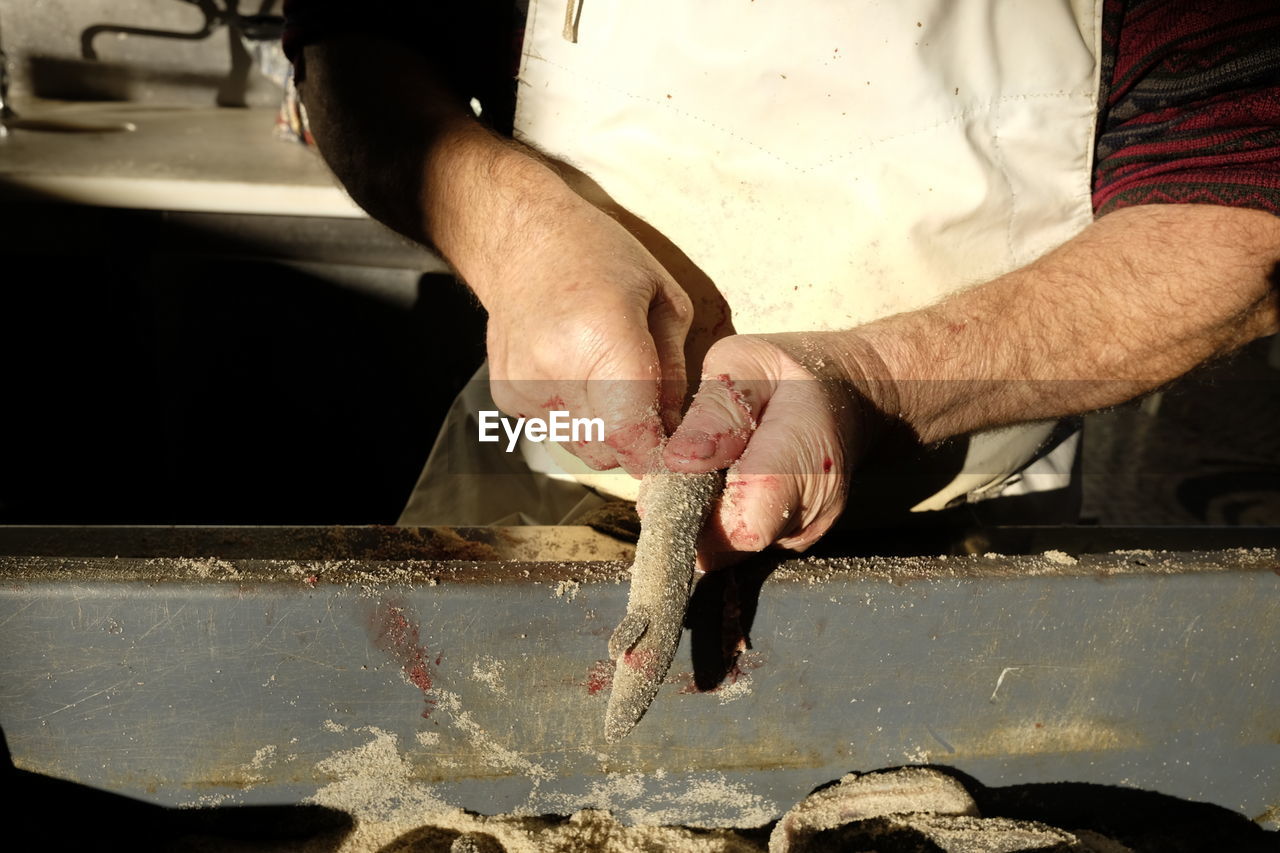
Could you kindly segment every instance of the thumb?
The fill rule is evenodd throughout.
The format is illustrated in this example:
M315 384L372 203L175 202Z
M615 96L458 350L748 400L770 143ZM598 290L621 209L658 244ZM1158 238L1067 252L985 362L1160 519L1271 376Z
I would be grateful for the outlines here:
M717 345L708 352L704 365L706 373L683 421L668 442L664 454L664 463L672 471L705 472L729 467L741 456L758 422L758 414L763 411L774 391L772 380L744 378L769 375L746 348Z

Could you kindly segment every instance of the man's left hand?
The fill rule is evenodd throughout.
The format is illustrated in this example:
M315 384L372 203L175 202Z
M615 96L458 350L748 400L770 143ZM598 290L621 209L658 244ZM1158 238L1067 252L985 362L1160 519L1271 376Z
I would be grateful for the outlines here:
M754 552L772 545L803 551L826 533L845 508L850 475L881 420L866 395L867 384L853 380L859 373L839 347L848 348L847 333L787 333L767 335L737 335L718 340L705 357L702 383L684 419L666 446L664 461L672 471L700 472L728 468L724 496L704 534L705 551Z

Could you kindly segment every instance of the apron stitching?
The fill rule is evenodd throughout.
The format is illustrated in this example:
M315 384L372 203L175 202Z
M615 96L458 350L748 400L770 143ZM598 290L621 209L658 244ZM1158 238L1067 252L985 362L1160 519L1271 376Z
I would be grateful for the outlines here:
M954 114L931 124L893 135L870 140L856 147L805 168L799 169L802 173L812 171L853 156L870 148L897 141L916 135L922 134L986 112L998 115L1001 104L1011 101L1029 100L1033 98L1042 98L1069 99L1082 97L1084 93L1065 92L1067 93L1049 93L1030 95L1016 95L1004 96Z
M597 80L577 73L572 67L527 53L528 58L537 59L574 76L598 88L622 95L630 99L663 107L677 114L714 129L765 154L802 175L825 167L840 160L855 156L861 152L873 147L931 131L986 111L998 112L1000 104L1007 101L1024 101L1036 99L1069 99L1087 96L1087 92L1074 90L1064 92L1022 93L1002 96L953 114L930 124L889 136L867 141L830 158L803 166L788 159L724 126L702 116L673 106L664 101L601 83Z
M1005 241L1011 263L1017 266L1017 255L1014 249L1014 222L1017 208L1018 196L1009 173L1000 140L1000 107L998 102L992 112L992 121L993 125L992 134L993 165L997 168L1008 189L1010 198L1009 213L1006 226Z

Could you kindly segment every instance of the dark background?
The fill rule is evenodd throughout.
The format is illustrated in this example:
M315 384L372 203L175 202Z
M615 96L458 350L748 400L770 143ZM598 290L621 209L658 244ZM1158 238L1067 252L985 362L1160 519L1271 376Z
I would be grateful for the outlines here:
M0 523L365 523L394 521L419 472L448 403L483 359L483 312L451 276L368 266L295 264L270 255L318 253L362 260L361 253L391 255L402 249L388 233L348 234L373 223L336 223L335 239L297 230L324 224L236 217L192 217L44 204L0 204L0 377ZM387 252L369 248L377 240L387 241Z

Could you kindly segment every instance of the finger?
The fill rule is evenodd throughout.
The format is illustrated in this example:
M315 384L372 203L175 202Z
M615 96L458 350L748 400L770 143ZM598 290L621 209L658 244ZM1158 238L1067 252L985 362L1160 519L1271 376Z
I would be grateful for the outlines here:
M730 473L717 521L727 546L735 550L756 551L771 544L802 551L824 535L844 509L846 472L839 431L816 383L800 380L781 384L750 443Z
M615 469L619 467L616 456L607 445L598 441L578 440L570 443L561 443L562 446L591 469L597 471L606 471Z
M661 448L670 429L678 422L687 384L684 342L692 317L692 306L686 294L673 285L661 291L648 310L648 337L620 350L632 353L631 364L644 365L639 372L646 378L635 379L635 369L619 371L591 384L589 395L593 410L604 418L606 443L613 452L614 461L637 478L660 466Z
M684 348L693 313L691 302L683 290L672 287L664 290L652 305L649 314L649 330L658 358L660 373L659 413L666 433L671 433L679 422L688 383Z
M610 446L603 439L603 431L596 428L591 422L591 418L578 414L579 409L570 414L570 418L575 420L580 419L587 423L580 436L567 442L560 442L560 446L576 457L592 470L601 471L611 470L619 467L616 455Z
M788 522L792 507L798 495L793 476L770 474L745 475L734 472L728 476L722 501L710 525L704 546L709 552L720 551L715 563L724 564L734 552L759 552L775 542Z
M703 472L725 468L732 464L745 449L756 425L749 399L767 403L770 388L768 383L737 380L732 379L728 373L710 379L704 379L683 421L668 443L663 460L672 471Z
M570 420L580 418L587 408L585 387L580 383L568 383L560 381L523 379L519 380L490 378L491 395L499 409L509 416L528 419L536 417L550 423L552 412L567 412ZM588 440L595 435L590 428L579 432L579 439L558 443L593 470L606 470L617 467L615 456L611 449L600 440ZM509 436L503 435L500 439L505 442Z
M541 402L541 409L548 414L552 411L566 411L572 425L573 421L587 421L584 429L573 428L576 436L565 442L558 442L560 446L575 456L591 469L599 471L608 470L618 467L616 458L610 447L602 440L603 436L589 424L590 417L584 414L588 408L586 387L580 385L568 389L564 389L569 398L569 403L562 395L554 394Z
M661 465L661 453L665 431L656 407L651 401L640 419L629 420L620 415L605 418L606 434L605 444L614 452L614 461L635 478L641 477L645 474L658 469Z
M630 360L632 364L646 365L649 377L637 378L634 371L607 371L592 378L587 387L588 409L592 416L601 418L604 426L604 443L613 460L635 478L657 468L661 460L661 448L666 435L659 412L658 403L660 385L656 358L650 342L637 348L640 356Z
M704 360L704 378L688 412L668 443L664 455L664 462L673 471L703 472L728 467L743 453L757 424L757 419L769 404L776 384L771 380L752 378L776 375L746 340L737 337L713 346Z

